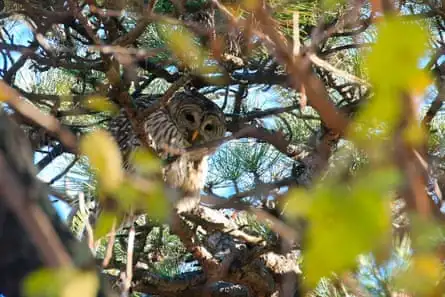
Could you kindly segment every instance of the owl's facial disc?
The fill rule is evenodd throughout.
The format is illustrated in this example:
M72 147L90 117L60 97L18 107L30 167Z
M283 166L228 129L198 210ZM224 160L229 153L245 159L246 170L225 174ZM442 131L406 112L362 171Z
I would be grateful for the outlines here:
M223 136L224 134L224 129L219 118L211 114L209 115L204 116L203 120L200 126L199 133L202 137L203 141L205 142L219 138Z

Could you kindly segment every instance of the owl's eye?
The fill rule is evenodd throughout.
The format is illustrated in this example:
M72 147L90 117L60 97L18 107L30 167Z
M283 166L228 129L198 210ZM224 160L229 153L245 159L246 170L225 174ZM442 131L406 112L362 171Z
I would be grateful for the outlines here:
M207 124L204 128L205 130L210 132L211 131L214 129L214 126L210 124Z
M185 116L186 120L192 123L196 122L195 121L195 120L193 115L189 113L188 112Z

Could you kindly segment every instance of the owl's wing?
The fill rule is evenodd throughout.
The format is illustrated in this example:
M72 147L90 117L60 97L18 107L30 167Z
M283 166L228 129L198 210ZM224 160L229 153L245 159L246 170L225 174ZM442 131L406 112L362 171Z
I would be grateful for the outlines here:
M127 166L127 161L129 156L132 151L141 145L139 140L133 129L131 122L128 118L126 112L121 108L119 115L112 119L109 123L109 130L112 135L117 143L122 154L124 161L125 168ZM158 100L158 96L141 96L134 100L135 107L140 110L143 110L150 107ZM149 138L149 144L153 149L153 144L151 139Z

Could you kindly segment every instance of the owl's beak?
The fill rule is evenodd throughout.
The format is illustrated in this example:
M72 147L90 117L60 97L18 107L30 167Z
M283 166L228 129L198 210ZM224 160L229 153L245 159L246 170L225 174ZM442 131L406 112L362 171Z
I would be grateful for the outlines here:
M191 139L193 143L197 138L199 135L199 134L198 130L195 130L192 135L192 138Z

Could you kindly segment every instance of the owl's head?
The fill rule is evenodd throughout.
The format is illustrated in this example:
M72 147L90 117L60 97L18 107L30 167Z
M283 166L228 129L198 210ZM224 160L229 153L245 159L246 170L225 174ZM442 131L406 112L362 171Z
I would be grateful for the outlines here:
M178 129L190 144L197 144L206 142L223 137L226 130L224 115L222 110L213 102L198 92L189 90L185 91L177 92L170 101L167 108L173 121L174 121Z

